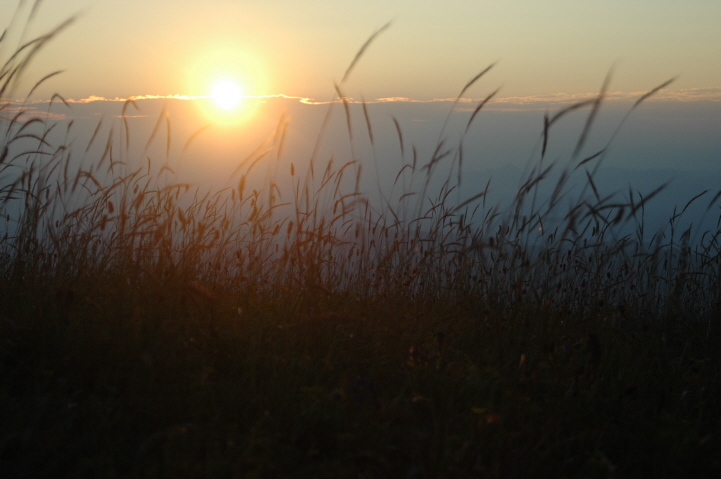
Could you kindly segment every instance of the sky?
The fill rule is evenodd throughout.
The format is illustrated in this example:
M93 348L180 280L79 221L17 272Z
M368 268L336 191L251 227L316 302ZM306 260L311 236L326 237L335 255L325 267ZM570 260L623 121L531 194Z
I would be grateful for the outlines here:
M498 68L487 80L492 85L503 85L503 97L596 93L610 67L616 66L611 91L643 92L670 78L679 76L672 89L721 88L721 3L715 0L610 0L603 2L584 0L509 0L504 2L471 0L369 0L362 2L343 0L204 0L44 0L39 8L31 30L40 33L75 15L77 22L48 47L38 66L45 69L62 69L66 72L52 84L68 96L203 95L203 71L226 67L240 69L250 95L279 94L326 100L364 40L388 22L393 23L367 52L346 88L351 96L363 94L366 98L409 97L420 100L455 97L465 82L487 65L499 61ZM0 5L0 18L10 18L18 3L7 0Z
M398 166L398 140L393 118L398 120L407 141L417 143L420 153L430 155L439 140L459 141L460 133L480 100L499 89L478 117L471 135L463 141L469 160L466 168L477 172L508 167L523 168L537 145L545 112L553 112L598 93L608 75L607 99L587 149L603 147L611 136L614 140L609 166L645 170L683 172L721 171L721 12L719 0L593 0L441 0L203 0L41 0L31 21L23 28L35 1L0 1L0 26L12 26L4 46L18 44L51 30L69 17L75 20L36 57L24 80L25 88L52 71L64 71L41 85L25 103L26 107L39 109L57 92L74 108L53 110L58 118L75 118L81 135L93 131L98 118L117 118L125 98L136 100L129 112L141 132L151 128L161 109L172 113L176 139L187 137L209 122L221 129L206 134L205 151L222 158L230 147L248 149L272 132L280 117L289 118L295 130L296 151L312 149L329 101L337 99L338 90L351 101L365 101L376 128L376 141L389 172ZM214 83L224 78L237 82L245 99L231 114L208 104ZM558 159L568 155L562 146L572 147L589 110L557 124L552 137ZM639 107L615 137L613 131L636 99L669 79L675 80ZM342 137L345 121L341 109L329 128L330 148L350 149ZM377 35L344 81L344 75L359 49L377 31ZM490 64L494 67L464 93L460 103L453 102L466 84ZM363 114L358 103L351 103L354 116Z

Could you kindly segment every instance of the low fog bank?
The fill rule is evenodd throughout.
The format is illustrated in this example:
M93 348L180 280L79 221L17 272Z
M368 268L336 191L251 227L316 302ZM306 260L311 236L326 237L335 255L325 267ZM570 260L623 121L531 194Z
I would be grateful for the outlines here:
M692 226L694 234L690 239L692 243L699 240L705 231L718 231L721 218L721 204L717 201L709 205L721 188L721 170L691 171L664 169L636 169L613 166L601 166L592 178L600 198L612 197L609 203L630 203L631 195L636 204L663 186L661 190L646 202L638 211L635 218L631 218L618 230L618 234L634 234L643 220L645 240L650 240L655 233L670 234L671 220L675 218L674 225L678 232ZM463 195L470 197L474 191L483 191L488 184L487 205L499 205L499 211L505 211L527 178L522 169L510 166L493 169L471 170L464 173L461 188ZM584 172L577 171L568 182L555 213L546 218L549 225L554 221L563 221L561 215L577 204L581 194L592 201L596 198ZM552 174L540 183L536 198L539 205L547 204L555 189L559 175ZM610 221L615 217L615 211L610 211L607 217Z
M70 145L63 153L71 167L89 172L101 183L143 167L153 174L163 174L169 182L187 183L209 191L238 186L240 178L233 174L240 163L258 154L261 158L246 186L261 189L271 180L289 200L296 182L289 174L307 175L312 160L319 173L331 162L332 169L353 162L343 187L350 192L356 183L354 175L361 171L360 189L372 202L396 204L405 194L407 204L416 204L422 193L424 208L435 201L444 184L453 190L444 200L456 206L488 189L486 209L497 205L503 213L536 166L556 165L538 185L536 205L543 205L552 195L561 171L574 171L556 208L543 219L548 223L560 220L579 199L611 196L608 203L637 203L668 182L617 234L633 234L643 220L646 240L669 226L669 219L685 210L676 220L676 229L693 225L694 231L718 230L720 201L708 206L721 186L721 105L711 102L660 102L643 104L622 123L632 104L611 102L602 106L578 155L573 155L590 113L582 109L563 118L548 131L547 151L541 161L543 117L551 106L558 112L560 105L510 106L490 103L473 118L476 103L428 102L393 102L310 105L291 98L253 99L255 111L251 119L236 125L214 125L199 116L197 106L188 100L143 100L128 104L107 101L53 106L50 133L41 132L51 145ZM53 155L22 155L15 163L50 162ZM603 150L602 157L574 170L580 160ZM32 138L13 143L15 153L22 153ZM596 193L591 188L585 171L592 172Z

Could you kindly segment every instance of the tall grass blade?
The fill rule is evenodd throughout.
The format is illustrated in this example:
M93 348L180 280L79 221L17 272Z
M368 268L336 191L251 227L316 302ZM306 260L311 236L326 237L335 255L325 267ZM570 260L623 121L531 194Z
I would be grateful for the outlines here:
M613 68L607 73L599 93L593 105L573 153L571 158L576 158L585 144L585 143L590 132L595 119L600 109L600 107L604 99L613 74Z
M391 20L387 23L369 37L356 54L349 66L346 70L341 81L341 84L345 82L356 65L367 49L377 37L391 26L392 22Z

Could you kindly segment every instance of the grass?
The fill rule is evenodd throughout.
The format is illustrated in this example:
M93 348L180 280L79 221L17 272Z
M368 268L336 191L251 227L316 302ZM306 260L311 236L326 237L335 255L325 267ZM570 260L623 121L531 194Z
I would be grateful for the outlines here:
M236 167L233 188L212 192L173 181L171 155L134 170L126 153L135 139L126 126L110 135L101 158L87 157L90 150L70 143L51 144L49 132L64 127L8 100L0 104L5 136L0 141L0 214L3 224L0 271L0 464L7 477L457 477L653 477L710 476L721 471L721 355L719 351L719 231L698 232L678 228L683 211L674 212L665 231L645 232L642 211L654 194L598 192L592 177L608 151L584 153L585 141L604 98L603 89L594 101L575 105L546 118L534 163L510 207L503 210L484 202L487 186L466 202L452 202L463 168L463 140L452 146L442 132L435 153L426 159L405 144L401 125L396 122L403 167L381 203L360 190L363 161L340 163L314 155L303 168L283 161L284 122L266 144ZM549 162L545 149L560 116L586 113L586 126L565 166ZM16 50L0 70L0 98L23 86L19 75L53 33ZM568 185L579 177L586 180L584 192L571 199ZM373 143L372 124L364 107L361 122ZM291 176L291 188L260 168ZM484 100L470 119L464 134L470 135ZM555 180L553 193L545 198L538 189ZM352 111L343 101L352 141ZM158 128L147 143L163 142ZM709 203L709 211L717 212L718 193ZM262 188L250 188L256 178L266 178ZM633 235L619 233L630 224L636 227ZM484 74L485 70L463 88L459 97ZM448 177L439 188L433 179Z

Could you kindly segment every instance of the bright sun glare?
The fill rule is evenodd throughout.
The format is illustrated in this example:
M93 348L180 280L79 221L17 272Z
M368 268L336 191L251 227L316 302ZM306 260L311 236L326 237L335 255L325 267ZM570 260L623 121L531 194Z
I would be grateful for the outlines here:
M251 49L223 46L211 42L206 45L201 45L195 50L199 55L195 58L188 58L185 71L187 82L184 89L204 99L197 102L199 112L208 122L225 127L234 127L245 123L257 113L260 101L257 95L270 89L269 88L264 59Z
M214 85L211 95L216 104L221 108L227 111L231 110L237 106L238 106L242 99L242 92L239 86L235 82L228 80L221 80Z

